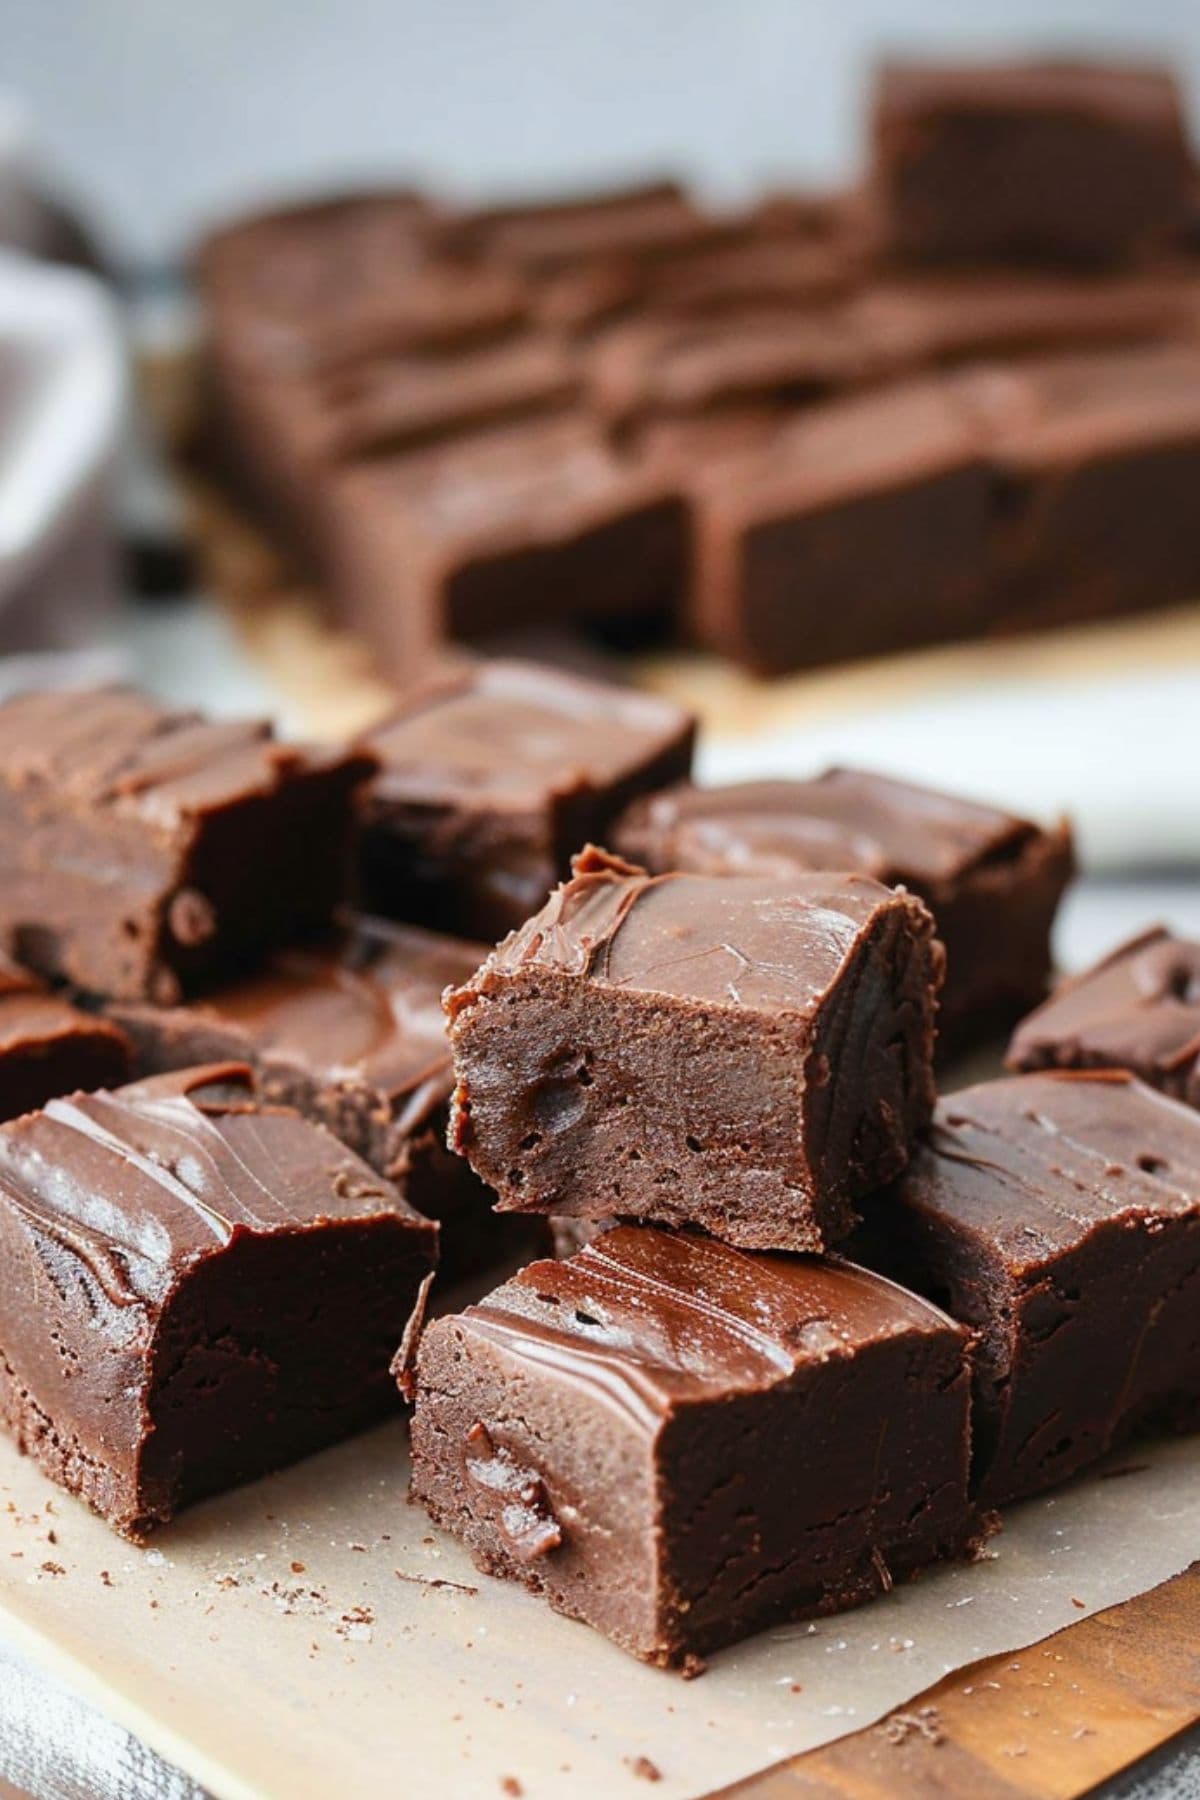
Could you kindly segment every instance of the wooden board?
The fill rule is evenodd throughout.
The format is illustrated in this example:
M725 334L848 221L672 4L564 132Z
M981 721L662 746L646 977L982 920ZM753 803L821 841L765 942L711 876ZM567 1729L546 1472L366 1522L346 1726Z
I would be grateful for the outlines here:
M820 1800L963 1800L1074 1800L1200 1720L1200 1570L1200 1564L1144 1596L1095 1615L1023 1652L997 1657L956 1673L881 1724L798 1758L786 1765L723 1791L734 1800Z

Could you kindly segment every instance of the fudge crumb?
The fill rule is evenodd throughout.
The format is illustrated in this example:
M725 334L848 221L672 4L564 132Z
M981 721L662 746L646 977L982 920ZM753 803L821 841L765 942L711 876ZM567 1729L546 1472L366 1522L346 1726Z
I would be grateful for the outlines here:
M55 1531L51 1528L46 1535L48 1544L52 1546L56 1546L58 1542L58 1538Z
M478 1587L444 1578L432 1578L406 1573L397 1569L393 1573L403 1582L435 1589L449 1589L472 1596L478 1595Z
M1078 1598L1071 1596L1071 1602L1072 1606L1080 1610L1085 1610L1085 1602Z
M375 1614L369 1605L356 1605L347 1610L334 1628L337 1635L348 1641L357 1641L368 1642L372 1640Z
M301 1561L293 1560L290 1565L291 1572L298 1575L306 1572L306 1565Z
M649 1758L643 1755L625 1759L634 1775L642 1779L652 1782L659 1782L662 1778L662 1773L658 1766Z
M100 1571L99 1578L102 1584L107 1588L113 1588L114 1586L109 1570L105 1569Z
M502 1793L514 1800L519 1800L524 1793L523 1786L517 1778L509 1774L501 1778L500 1785Z
M895 1712L885 1720L882 1729L886 1741L893 1746L903 1745L914 1735L933 1745L941 1745L945 1738L937 1708L930 1704L916 1710Z
M58 1562L48 1560L41 1563L41 1571L46 1574L53 1576L61 1576L66 1574L66 1569Z

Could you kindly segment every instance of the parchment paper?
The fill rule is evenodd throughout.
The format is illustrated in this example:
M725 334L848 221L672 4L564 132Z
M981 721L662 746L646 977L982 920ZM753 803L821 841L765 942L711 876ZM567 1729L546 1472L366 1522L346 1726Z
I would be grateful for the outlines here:
M956 1668L990 1654L1018 1648L1179 1573L1200 1549L1200 1438L1133 1448L1097 1475L1012 1511L988 1561L936 1571L855 1613L773 1631L716 1658L695 1682L640 1667L583 1626L558 1618L525 1592L478 1575L463 1552L406 1502L405 1429L397 1422L271 1479L188 1512L147 1550L130 1549L5 1445L0 1446L0 1632L221 1797L290 1800L401 1793L407 1798L569 1795L575 1800L644 1793L684 1800L871 1723Z

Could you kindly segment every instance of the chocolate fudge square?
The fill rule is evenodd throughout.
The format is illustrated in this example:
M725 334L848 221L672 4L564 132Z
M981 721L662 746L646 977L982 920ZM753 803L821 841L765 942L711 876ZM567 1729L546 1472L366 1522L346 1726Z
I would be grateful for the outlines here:
M882 69L873 107L873 185L882 236L893 255L902 260L1103 265L1141 254L1170 240L1185 218L1190 162L1181 98L1175 79L1167 68L1139 65L1039 61L968 66L897 63Z
M341 196L244 218L210 235L198 253L196 273L208 325L209 348L221 377L238 370L249 380L307 376L348 366L365 357L480 342L514 328L529 311L525 285L513 271L439 253L434 246L435 211L417 195L402 190Z
M1051 966L1050 932L1058 905L1074 867L1071 833L1065 823L1049 830L996 808L864 770L835 768L810 781L765 780L709 788L685 784L636 801L613 827L609 838L614 851L658 874L675 868L702 874L747 874L779 878L817 869L853 869L888 886L902 885L927 903L946 951L946 973L938 1013L938 1054L950 1054L1005 1028L1045 994Z
M615 1216L699 1227L742 1248L820 1251L846 1234L854 1221L853 1201L904 1168L913 1136L931 1114L934 1016L944 957L928 911L916 898L855 875L797 874L784 878L653 876L590 848L543 909L495 951L471 981L446 996L456 1075L451 1142L498 1194L500 1208L596 1219Z
M635 264L683 250L703 247L728 235L731 228L701 210L680 184L669 179L605 191L493 206L446 217L436 233L437 242L451 254L481 257L492 264L512 266L531 276L548 277L561 270L584 265L621 261Z
M983 1534L967 1500L970 1377L967 1333L927 1302L846 1262L743 1253L709 1239L624 1226L567 1261L534 1263L478 1305L432 1324L421 1342L412 1430L413 1492L439 1524L462 1538L482 1570L519 1581L645 1661L696 1673L704 1655L771 1623L835 1611L868 1599L926 1564L967 1551Z
M603 830L632 798L678 779L690 770L695 731L693 718L666 701L519 661L496 659L420 689L364 741L380 768L362 801L362 888L371 910L493 942L528 919L567 872L571 855Z
M1200 944L1176 936L1158 925L1124 943L1084 973L1064 981L1044 1004L1022 1021L1011 1039L1007 1061L1012 1070L1120 1068L1192 1107L1200 1108Z
M449 641L478 641L544 623L658 624L675 614L684 582L688 547L686 514L676 485L619 458L596 420L569 412L515 421L331 472L314 490L321 573L346 623L368 643L382 666L408 680Z
M116 1025L81 1010L6 957L0 956L0 1119L7 1120L38 1108L51 1097L80 1089L91 1089L120 1084L131 1074L131 1044Z
M1022 629L1117 614L1190 599L1200 590L1200 516L1194 502L1200 475L1200 350L1181 344L1094 351L963 372L953 378L986 438L1001 493L995 548L996 573L989 605L993 629Z
M823 403L798 415L746 456L698 471L689 488L697 531L691 621L699 641L762 674L772 674L976 634L987 617L994 481L975 419L941 383L931 378Z
M0 1421L48 1476L91 1505L118 1532L137 1541L189 1502L259 1476L365 1425L395 1403L389 1360L417 1319L436 1256L437 1229L333 1135L288 1110L258 1104L246 1069L220 1064L96 1094L66 1097L0 1128L0 1239L6 1276L0 1295Z
M233 1058L252 1066L263 1101L292 1107L325 1126L403 1193L418 1211L441 1224L439 1285L463 1278L519 1250L530 1235L491 1212L492 1197L462 1159L449 1153L444 1142L453 1076L441 996L446 987L466 980L486 953L485 947L386 921L359 917L327 943L277 952L266 967L189 1005L163 1009L144 1002L114 1002L107 1009L134 1041L140 1073L150 1074Z
M114 689L23 694L0 706L0 927L23 964L96 993L169 1002L259 956L268 946L323 927L343 892L352 823L352 795L374 768L370 756L279 743L266 722L210 722L197 713L171 710L132 690Z
M918 1149L903 1180L871 1210L871 1226L889 1247L871 1260L935 1300L978 1334L974 1421L975 1481L981 1505L998 1506L1059 1483L1141 1429L1200 1425L1200 1117L1122 1072L1026 1074L982 1084L940 1100L928 1143Z

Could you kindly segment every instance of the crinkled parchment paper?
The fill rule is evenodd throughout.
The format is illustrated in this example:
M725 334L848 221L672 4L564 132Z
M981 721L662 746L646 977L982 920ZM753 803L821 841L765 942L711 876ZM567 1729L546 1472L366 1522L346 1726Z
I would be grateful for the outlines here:
M185 1515L146 1551L127 1547L6 1445L0 1446L0 1635L92 1700L221 1797L447 1796L559 1795L585 1800L645 1792L652 1763L660 1800L699 1794L868 1724L958 1667L986 1655L1024 1646L1081 1617L1144 1591L1185 1568L1200 1548L1200 1438L1134 1448L1076 1485L1013 1510L987 1561L937 1571L854 1613L773 1631L713 1659L707 1674L691 1682L637 1665L586 1628L555 1616L525 1592L478 1575L463 1552L404 1500L407 1470L404 1429L397 1423Z

